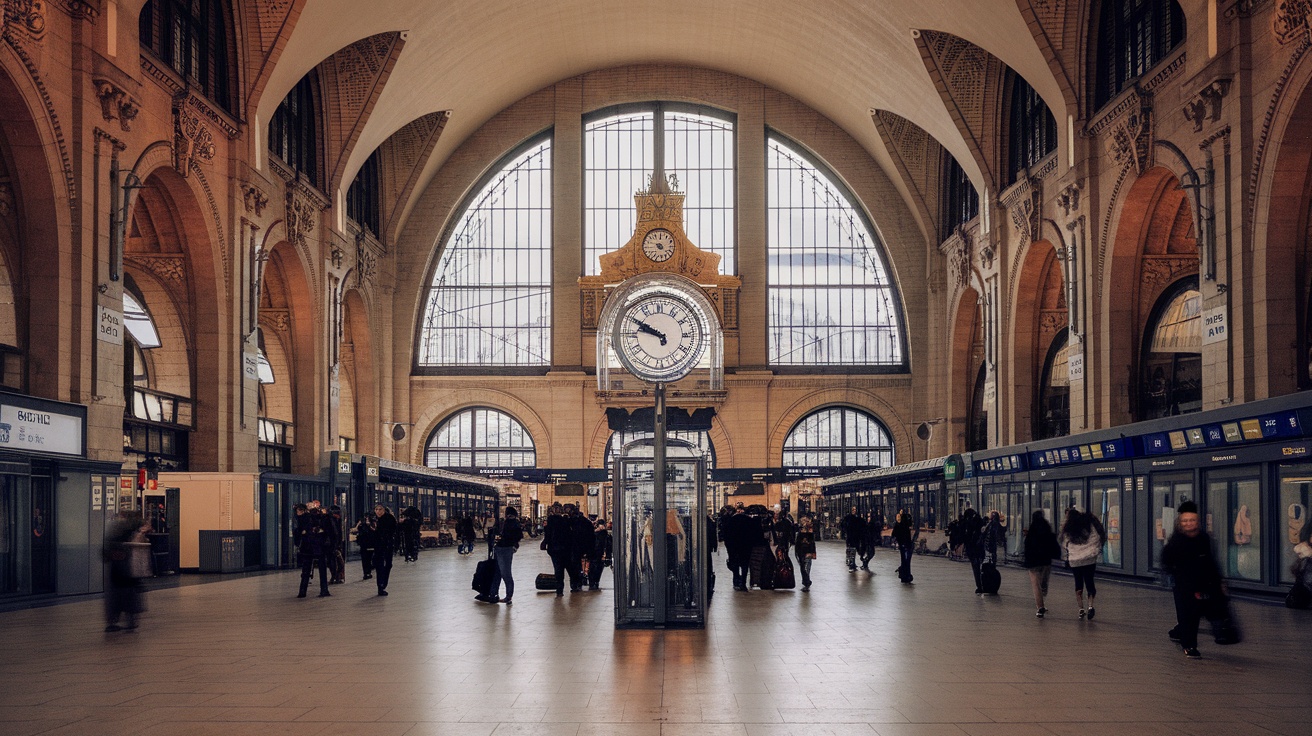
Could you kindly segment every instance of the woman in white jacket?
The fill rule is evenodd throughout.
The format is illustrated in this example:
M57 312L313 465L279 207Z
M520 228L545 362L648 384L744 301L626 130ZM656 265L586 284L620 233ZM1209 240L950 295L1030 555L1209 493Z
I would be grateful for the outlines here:
M1074 574L1077 602L1079 606L1079 617L1092 620L1095 614L1094 603L1096 592L1094 573L1106 535L1103 526L1094 515L1072 508L1068 511L1061 533L1061 545L1069 566ZM1088 605L1086 613L1084 594L1087 587Z

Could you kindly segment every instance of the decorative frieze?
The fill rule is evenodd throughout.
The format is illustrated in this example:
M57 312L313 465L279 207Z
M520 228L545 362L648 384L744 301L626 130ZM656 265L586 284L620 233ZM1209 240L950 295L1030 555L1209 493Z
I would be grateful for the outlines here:
M187 266L185 257L178 255L157 255L138 253L125 255L125 262L137 269L151 274L177 293L186 293L187 275Z
M1281 44L1287 44L1309 36L1309 17L1312 13L1312 0L1281 0L1277 8L1273 22L1273 31L1276 38Z
M308 235L314 232L319 215L319 209L299 192L296 188L289 187L286 196L286 204L285 225L287 230L288 240L294 242L303 247L308 247Z
M959 227L952 235L940 245L940 250L946 257L948 269L947 280L949 288L952 292L963 289L969 284L971 268L972 252L972 236L963 228Z
M1056 196L1056 205L1062 210L1064 217L1069 217L1078 211L1080 206L1081 186L1080 181L1075 181L1063 188Z
M1108 153L1121 168L1132 168L1137 174L1141 174L1153 165L1153 116L1151 95L1139 89L1130 97L1138 103L1111 126L1108 144Z
M241 187L245 211L257 217L261 217L265 208L269 202L268 197L254 184L242 182Z
M4 4L4 22L7 27L19 30L35 40L41 39L44 35L46 28L45 3L40 0L6 0Z
M173 160L175 170L185 178L190 171L193 163L213 161L216 151L213 136L207 126L203 123L194 103L194 96L185 91L174 95L173 100L174 135Z
M1019 244L1024 245L1039 239L1040 227L1040 216L1042 201L1042 187L1040 179L1022 179L1004 193L1001 202L1007 209L1013 223Z
M122 131L130 131L132 122L139 113L139 105L126 91L109 79L99 78L92 80L101 105L103 118L108 122L118 121Z
M54 4L59 7L76 21L94 22L95 18L99 14L99 10L96 4L82 0L53 0Z

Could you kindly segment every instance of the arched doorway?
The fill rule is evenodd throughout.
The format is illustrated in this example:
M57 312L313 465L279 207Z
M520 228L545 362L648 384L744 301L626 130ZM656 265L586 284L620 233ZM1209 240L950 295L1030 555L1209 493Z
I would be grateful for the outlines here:
M1019 276L1019 285L1016 298L1012 376L1015 386L1017 440L1036 439L1063 435L1069 432L1069 376L1054 377L1049 370L1056 351L1059 334L1063 344L1068 317L1063 276L1055 248L1045 240L1029 245ZM1064 393L1051 391L1053 378L1059 379L1065 389ZM1057 403L1045 405L1045 397ZM1021 432L1029 432L1029 437L1019 436ZM1063 405L1060 396L1067 397ZM1063 359L1062 369L1067 370Z
M987 445L987 412L983 404L983 395L985 378L983 316L978 293L968 286L962 293L958 302L952 337L952 351L951 409L953 417L963 426L959 446L966 451L985 449Z
M1193 215L1186 193L1173 173L1163 167L1154 167L1143 174L1130 189L1123 206L1121 220L1116 229L1103 299L1108 319L1107 369L1110 379L1107 395L1111 424L1117 424L1149 418L1152 413L1139 387L1144 379L1144 342L1152 316L1164 293L1185 277L1197 277L1199 259Z

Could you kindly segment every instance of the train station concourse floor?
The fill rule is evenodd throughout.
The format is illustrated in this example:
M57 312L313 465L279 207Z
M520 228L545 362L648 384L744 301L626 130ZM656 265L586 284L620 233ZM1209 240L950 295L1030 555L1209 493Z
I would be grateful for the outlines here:
M1203 636L1202 660L1188 660L1166 636L1175 616L1167 590L1100 580L1096 620L1079 620L1069 575L1053 575L1046 619L1036 620L1026 572L1005 567L1000 597L975 597L967 564L917 556L913 586L897 582L895 552L882 549L869 572L847 572L840 543L822 543L811 590L734 592L722 558L716 561L718 582L705 631L615 630L609 572L600 592L568 593L562 598L532 590L535 574L550 569L547 556L528 539L513 563L517 589L512 607L474 602L469 580L479 555L459 556L451 549L424 551L416 564L398 563L386 598L350 564L347 584L332 586L332 598L295 598L298 574L292 571L152 591L138 632L105 633L101 602L92 600L0 613L0 735L83 734L87 736L201 734L434 736L656 734L933 736L1155 734L1312 734L1312 614L1269 603L1239 602L1236 607L1246 641L1222 648Z

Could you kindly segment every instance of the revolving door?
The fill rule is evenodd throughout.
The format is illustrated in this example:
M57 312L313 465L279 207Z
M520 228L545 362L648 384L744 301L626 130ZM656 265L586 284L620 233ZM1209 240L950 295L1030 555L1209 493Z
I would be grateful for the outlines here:
M674 439L667 440L664 503L660 504L654 481L654 442L648 438L625 445L613 468L614 490L614 555L616 622L617 628L704 627L705 619L708 561L705 536L707 523L703 506L706 477L706 460L692 444Z

